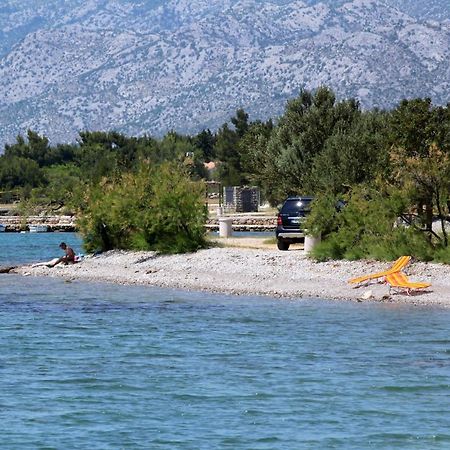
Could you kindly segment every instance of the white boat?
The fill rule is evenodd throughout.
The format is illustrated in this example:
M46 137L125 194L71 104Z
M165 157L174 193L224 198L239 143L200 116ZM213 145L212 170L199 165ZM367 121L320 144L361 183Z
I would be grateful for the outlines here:
M46 225L28 225L29 231L31 233L36 233L47 232L48 230L48 226Z
M6 228L6 225L0 224L0 232L5 232Z

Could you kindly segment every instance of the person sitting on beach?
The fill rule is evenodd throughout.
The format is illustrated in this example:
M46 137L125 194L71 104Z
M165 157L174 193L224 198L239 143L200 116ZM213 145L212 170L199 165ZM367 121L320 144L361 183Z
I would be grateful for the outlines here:
M73 264L75 261L75 251L64 242L60 242L62 243L58 246L65 251L65 255L56 260L56 262L52 263L51 266L52 267L58 264L62 263L65 265L70 264L68 263Z

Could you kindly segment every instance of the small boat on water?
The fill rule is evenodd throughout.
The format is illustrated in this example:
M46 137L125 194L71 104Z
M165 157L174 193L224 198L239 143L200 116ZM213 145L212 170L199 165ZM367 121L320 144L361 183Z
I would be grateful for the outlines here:
M6 225L0 224L0 232L5 232L6 230Z
M48 230L48 226L46 225L28 225L29 231L31 233L36 233L47 232Z

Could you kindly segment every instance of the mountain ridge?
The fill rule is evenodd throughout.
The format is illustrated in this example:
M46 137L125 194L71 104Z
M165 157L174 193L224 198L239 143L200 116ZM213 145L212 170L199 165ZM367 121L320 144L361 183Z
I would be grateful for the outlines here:
M420 12L424 2L400 2L395 0L287 1L226 0L222 1L185 0L158 2L116 0L62 1L52 0L46 10L45 2L40 2L39 14L49 13L40 21L30 16L32 30L8 48L0 60L0 146L30 128L48 136L54 142L73 141L80 130L115 130L134 135L147 134L160 135L171 129L186 133L217 127L229 119L236 109L243 107L253 119L275 117L281 113L287 100L297 95L301 88L313 89L321 85L328 85L341 97L356 97L365 108L389 108L403 98L429 96L438 104L446 103L450 85L450 12L442 0L428 2L428 16ZM6 19L0 9L1 33L12 32L5 25ZM10 10L7 16L15 19Z

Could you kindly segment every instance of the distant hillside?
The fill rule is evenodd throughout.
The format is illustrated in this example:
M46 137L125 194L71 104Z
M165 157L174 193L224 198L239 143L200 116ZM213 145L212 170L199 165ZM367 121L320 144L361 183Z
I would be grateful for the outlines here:
M310 89L327 84L341 97L357 97L364 107L389 107L406 97L430 96L436 104L450 102L450 3L446 0L322 0L291 1L287 0L184 0L162 1L100 0L15 0L0 8L0 145L31 128L50 137L53 142L72 141L82 129L113 129L130 134L161 134L170 129L192 133L205 127L215 128L228 119L241 106L255 118L276 117L283 110L286 100L297 95L302 86Z

